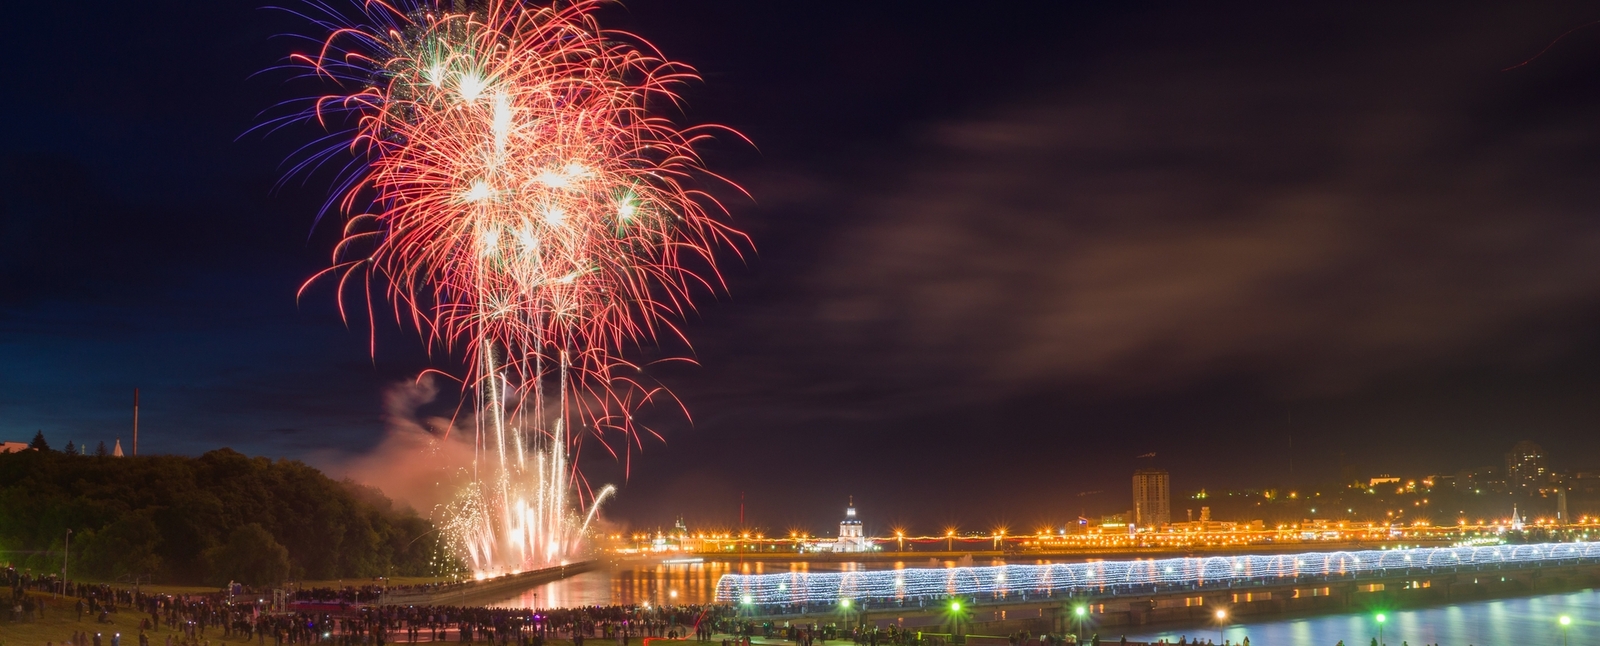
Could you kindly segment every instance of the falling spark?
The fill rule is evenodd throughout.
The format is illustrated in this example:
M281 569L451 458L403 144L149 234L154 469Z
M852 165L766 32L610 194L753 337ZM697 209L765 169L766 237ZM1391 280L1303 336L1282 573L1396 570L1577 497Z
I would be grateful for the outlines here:
M565 562L579 551L598 504L615 489L592 490L575 466L586 437L616 456L630 455L641 434L632 410L664 393L637 380L638 369L619 357L620 349L678 333L673 322L690 308L694 290L718 285L716 250L743 247L748 240L721 220L722 207L695 183L712 176L702 168L696 147L724 127L679 128L657 111L676 104L678 87L697 78L691 68L662 58L657 49L632 35L601 29L594 14L601 0L578 0L545 6L514 0L486 0L466 14L449 1L362 2L356 20L310 1L314 22L328 34L318 51L291 59L340 89L309 101L309 109L271 122L305 120L335 131L328 148L310 151L295 170L306 173L347 150L357 155L337 182L337 206L350 216L330 267L311 279L337 278L342 312L346 286L380 284L382 294L431 341L463 357L461 380L475 402L476 474L442 513L446 534L476 574L513 572ZM368 312L381 310L365 290Z

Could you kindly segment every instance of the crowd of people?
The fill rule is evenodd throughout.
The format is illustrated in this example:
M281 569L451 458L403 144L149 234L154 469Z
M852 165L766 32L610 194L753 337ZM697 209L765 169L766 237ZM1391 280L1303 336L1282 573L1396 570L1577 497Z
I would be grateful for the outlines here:
M380 646L397 642L450 642L526 646L542 646L551 639L569 640L576 646L595 639L630 646L645 637L696 638L709 642L716 633L734 631L755 635L756 627L735 621L734 609L721 605L651 606L647 604L539 610L437 605L421 606L376 605L384 589L378 586L304 589L290 593L282 606L270 594L237 587L213 593L178 595L63 581L56 574L38 576L7 568L2 575L12 593L12 621L36 621L42 611L41 594L64 594L77 622L110 623L114 614L134 613L138 618L137 646L209 646L212 640L254 642L259 646L294 646L316 644L339 646ZM62 646L122 646L123 635L112 632L108 637L93 628L74 631L61 641ZM394 586L386 591L425 592L424 586Z
M379 602L387 595L433 594L447 591L466 584L442 582L438 583L385 585L346 586L342 588L318 587L297 589L292 594L292 598L297 601L308 601L357 604Z
M585 646L585 641L600 641L589 646L633 646L646 638L690 639L727 646L752 646L752 640L792 642L796 646L825 646L830 641L846 640L858 646L947 646L948 635L887 626L758 621L740 615L736 607L719 604L654 606L647 604L548 609L520 609L435 605L384 605L376 603L384 590L376 586L304 589L275 600L271 594L237 587L215 593L178 595L62 581L57 575L34 576L8 568L2 573L12 592L12 621L35 620L42 611L38 593L67 594L77 622L109 623L120 612L134 613L138 618L137 646L210 646L211 641L255 642L256 646L383 646L396 643L443 642L505 646L543 646L551 640L569 641L574 646ZM1033 635L1023 632L1009 636L1010 646L1063 646L1080 643L1075 635ZM113 633L105 644L99 631L77 629L61 646L123 646L121 635ZM1099 644L1098 637L1085 637L1082 642Z

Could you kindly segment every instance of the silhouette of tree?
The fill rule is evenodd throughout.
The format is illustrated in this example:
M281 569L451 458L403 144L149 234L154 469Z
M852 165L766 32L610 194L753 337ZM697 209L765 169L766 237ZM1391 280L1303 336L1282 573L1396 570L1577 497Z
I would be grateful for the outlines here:
M109 581L147 575L158 582L219 585L229 580L275 582L291 577L316 580L387 575L418 576L461 567L444 549L432 523L374 489L348 481L338 481L301 462L248 456L221 448L198 457L153 455L136 460L80 459L55 452L24 451L0 456L0 545L25 551L18 569L51 570L61 567L59 549L66 531L72 529L72 575Z
M247 585L257 586L278 584L288 578L291 566L287 549L277 542L272 535L258 523L248 523L233 530L225 543L206 552L206 559L211 562L212 577L218 581L225 579L238 581Z
M50 448L42 433L42 430L36 432L36 435L30 444L30 448L39 451L50 451Z

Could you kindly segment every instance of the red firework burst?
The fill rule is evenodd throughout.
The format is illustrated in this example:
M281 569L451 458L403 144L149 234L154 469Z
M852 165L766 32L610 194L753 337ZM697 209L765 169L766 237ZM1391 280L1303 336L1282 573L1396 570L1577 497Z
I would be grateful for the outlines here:
M341 26L328 19L329 35L317 53L294 56L294 61L339 84L342 91L317 98L304 116L324 125L353 124L335 135L338 149L354 151L358 162L341 184L337 202L349 216L331 267L312 279L338 277L340 300L352 284L365 285L368 316L373 308L372 284L381 285L399 318L409 319L433 341L466 354L465 384L483 391L488 380L534 388L547 373L560 373L562 418L574 412L596 433L617 430L638 441L630 410L658 392L627 377L621 347L679 333L673 322L685 312L697 287L721 288L714 251L748 242L720 219L724 209L693 183L707 176L695 147L721 126L680 128L655 110L678 104L677 88L697 77L690 67L669 61L638 36L600 29L594 15L602 0L576 0L549 7L508 0L488 0L467 11L369 1L364 6L366 27ZM312 154L307 163L325 160L330 150Z

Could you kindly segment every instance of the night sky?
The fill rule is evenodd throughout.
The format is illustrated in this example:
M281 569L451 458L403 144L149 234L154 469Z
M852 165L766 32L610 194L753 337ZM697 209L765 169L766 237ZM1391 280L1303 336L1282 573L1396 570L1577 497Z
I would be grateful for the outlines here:
M737 523L741 492L751 525L826 531L853 494L872 532L894 521L921 531L1050 521L1127 509L1130 470L1151 464L1172 470L1175 495L1203 487L1305 486L1333 479L1342 464L1415 476L1492 464L1518 439L1543 443L1557 469L1600 468L1600 31L1600 3L1502 3L783 2L633 0L605 11L605 24L639 33L705 77L687 90L683 121L725 123L752 138L754 148L729 138L708 147L708 164L746 187L755 199L726 195L736 225L752 234L756 252L724 259L728 293L706 295L684 328L694 346L629 351L636 360L692 355L698 362L650 369L692 412L692 423L668 406L642 413L665 438L635 447L629 474L590 444L584 464L592 482L624 485L606 516L634 527ZM331 288L295 293L326 262L337 227L313 224L329 187L316 179L284 183L281 162L314 131L246 135L264 108L299 94L278 75L257 73L305 45L275 35L307 30L302 21L251 2L31 2L8 8L0 33L8 47L0 145L0 439L127 443L133 388L142 388L141 450L195 455L224 445L254 455L302 459L342 474L414 417L450 411L449 392L418 410L411 380L429 364L455 369L448 353L429 354L414 332L380 320L374 356L365 324L341 324Z

